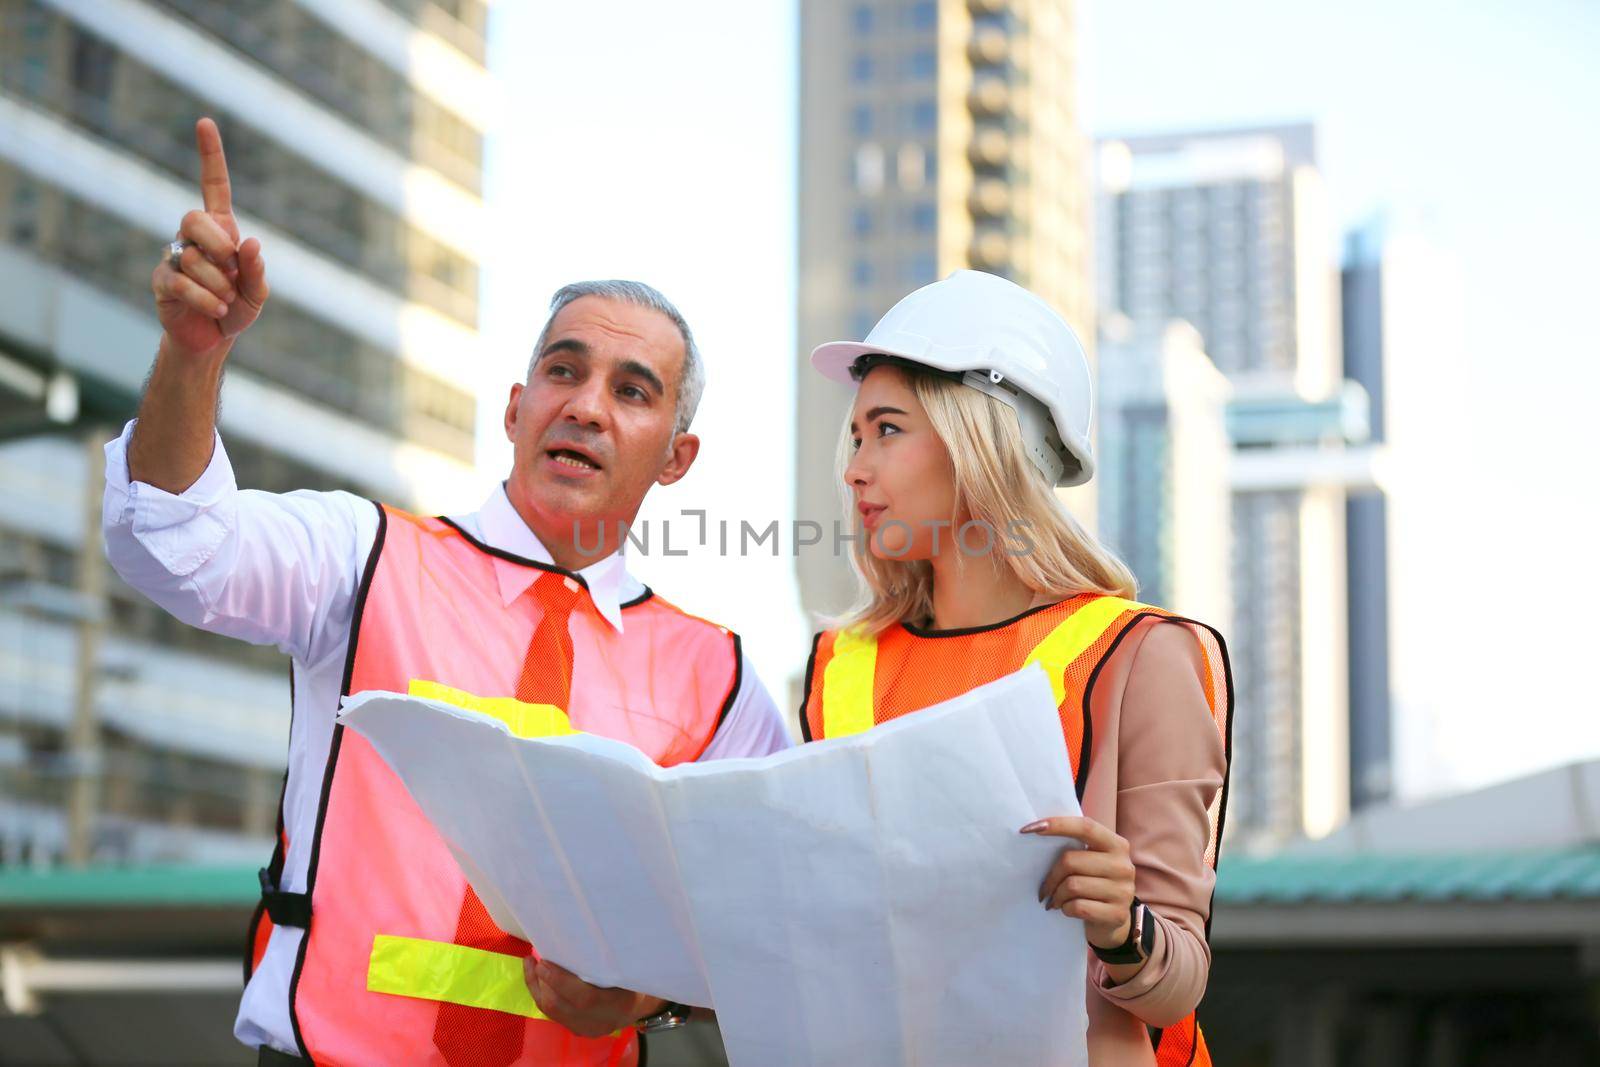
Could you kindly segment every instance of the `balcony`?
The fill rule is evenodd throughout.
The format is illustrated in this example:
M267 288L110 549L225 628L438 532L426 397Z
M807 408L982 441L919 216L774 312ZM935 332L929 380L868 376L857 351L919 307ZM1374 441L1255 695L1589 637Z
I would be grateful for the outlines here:
M1008 162L1010 154L1010 138L1004 130L994 125L982 124L976 129L968 152L970 160L975 167L993 169L1001 168Z
M985 76L976 80L968 96L968 106L975 117L981 119L1002 117L1007 111L1011 102L1012 96L1009 86L1004 79L997 76Z

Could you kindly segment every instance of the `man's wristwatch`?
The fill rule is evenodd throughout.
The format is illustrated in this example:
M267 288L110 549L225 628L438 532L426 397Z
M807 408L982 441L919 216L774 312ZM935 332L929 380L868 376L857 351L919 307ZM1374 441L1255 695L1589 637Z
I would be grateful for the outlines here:
M1124 943L1108 950L1091 944L1091 948L1101 961L1112 964L1135 964L1144 962L1150 956L1153 946L1155 928L1153 915L1145 904L1135 896L1130 907L1130 924L1128 936Z
M634 1024L639 1033L654 1033L678 1028L687 1024L692 1009L686 1005L674 1003L668 1003L657 1013L641 1019Z

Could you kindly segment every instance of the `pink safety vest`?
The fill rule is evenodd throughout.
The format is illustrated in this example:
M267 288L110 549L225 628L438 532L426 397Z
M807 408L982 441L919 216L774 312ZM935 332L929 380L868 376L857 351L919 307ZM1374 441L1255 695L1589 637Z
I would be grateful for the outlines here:
M632 743L663 766L694 760L706 749L738 689L741 658L738 636L649 594L624 605L625 633L616 632L583 595L569 619L573 659L570 708L517 703L513 695L541 609L531 594L503 603L496 568L529 568L574 575L482 545L452 523L381 507L378 534L356 599L343 693L380 690L428 695L515 720L520 733L591 732ZM632 1029L598 1040L580 1037L541 1015L522 981L521 957L458 945L455 938L466 882L455 861L394 774L363 738L336 725L326 770L305 895L283 914L309 907L310 917L290 988L291 1016L303 1054L322 1065L443 1064L432 1042L441 1002L465 1004L489 1017L502 1010L527 1018L521 1063L544 1065L633 1065L640 1047Z

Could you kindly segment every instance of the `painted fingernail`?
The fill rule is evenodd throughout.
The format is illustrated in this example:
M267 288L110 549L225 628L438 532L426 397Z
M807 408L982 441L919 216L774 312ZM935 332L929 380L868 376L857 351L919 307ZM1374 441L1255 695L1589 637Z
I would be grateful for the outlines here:
M1037 820L1026 825L1019 830L1019 833L1036 833L1046 828L1048 824L1046 820Z
M1041 884L1036 894L1036 899L1042 903L1045 898L1045 885Z

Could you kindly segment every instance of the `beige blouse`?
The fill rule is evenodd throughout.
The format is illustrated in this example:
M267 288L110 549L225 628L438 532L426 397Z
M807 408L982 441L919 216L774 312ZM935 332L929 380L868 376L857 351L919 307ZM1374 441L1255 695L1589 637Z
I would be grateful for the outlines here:
M1187 627L1151 619L1141 621L1108 661L1091 697L1092 746L1083 802L1084 813L1129 841L1136 872L1136 893L1156 917L1153 953L1133 979L1113 986L1104 965L1090 951L1088 961L1088 1052L1092 1067L1152 1067L1156 1062L1146 1026L1161 1028L1179 1022L1195 1009L1205 990L1211 955L1204 934L1216 878L1203 859L1209 836L1208 809L1223 784L1226 763L1223 744L1201 688L1205 670L1199 646Z

